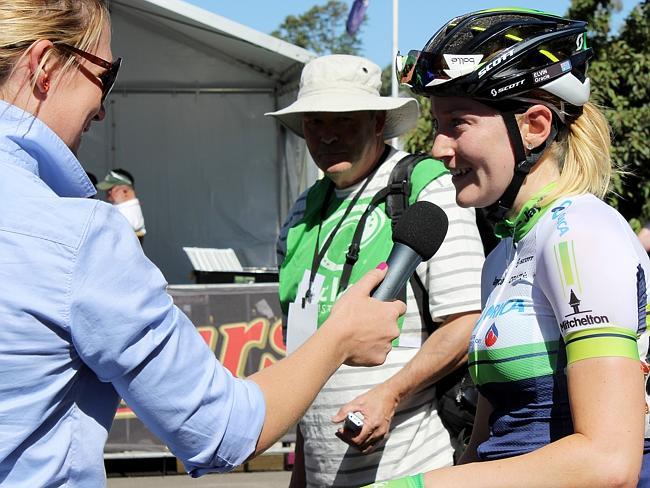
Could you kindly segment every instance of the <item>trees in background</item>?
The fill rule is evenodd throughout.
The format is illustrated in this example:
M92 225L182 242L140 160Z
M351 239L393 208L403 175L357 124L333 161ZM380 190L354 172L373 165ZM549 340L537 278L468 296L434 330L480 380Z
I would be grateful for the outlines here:
M589 21L590 28L589 39L595 51L595 57L589 66L589 75L592 79L593 101L603 108L612 129L613 140L612 153L614 161L625 172L624 176L615 179L615 193L610 200L636 229L650 218L650 2L646 0L639 3L630 13L616 34L610 35L611 17L618 7L617 3L600 0L573 0L567 15Z
M273 31L271 35L277 37L314 52L319 55L332 54L358 54L361 47L361 42L358 36L360 30L353 36L349 35L344 28L350 8L347 2L336 0L329 0L325 5L315 5L306 12L298 16L292 15L287 16L277 30Z

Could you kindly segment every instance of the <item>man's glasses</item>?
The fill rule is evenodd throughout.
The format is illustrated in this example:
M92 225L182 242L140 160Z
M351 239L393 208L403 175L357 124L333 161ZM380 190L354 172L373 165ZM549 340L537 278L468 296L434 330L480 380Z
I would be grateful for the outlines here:
M54 46L70 53L76 54L96 65L105 68L105 72L96 77L100 80L102 89L102 102L104 101L111 91L115 83L122 61L121 57L112 62L107 61L101 58L82 50L70 45L62 43L58 43Z

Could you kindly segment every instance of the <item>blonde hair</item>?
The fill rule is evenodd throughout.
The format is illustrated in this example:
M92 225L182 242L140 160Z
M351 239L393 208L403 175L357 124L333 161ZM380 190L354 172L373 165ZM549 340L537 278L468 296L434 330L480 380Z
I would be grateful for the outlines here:
M560 128L556 139L547 150L545 156L549 156L557 162L561 174L553 191L540 201L541 206L545 205L562 196L590 193L602 199L608 193L612 178L617 171L612 165L611 152L611 132L608 122L599 108L589 101L583 107L577 107L564 104L565 112L565 124ZM553 98L546 93L536 93L535 98L559 107L559 100Z
M87 51L97 47L105 24L110 20L106 0L0 0L0 90L12 74L17 64L36 40L50 40L53 44L61 43L68 44ZM53 49L46 52L32 79L32 88L44 65L51 56L62 55ZM62 68L59 76L67 72L75 61L75 57L66 53L67 59Z

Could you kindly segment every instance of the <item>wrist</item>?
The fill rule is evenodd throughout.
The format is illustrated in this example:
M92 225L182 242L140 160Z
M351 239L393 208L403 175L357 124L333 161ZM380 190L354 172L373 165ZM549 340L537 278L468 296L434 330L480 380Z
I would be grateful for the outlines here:
M348 339L343 328L334 323L330 317L319 327L318 332L321 336L324 343L323 346L327 349L331 351L330 357L333 357L337 363L334 368L337 369L351 357L352 353Z
M399 373L392 377L382 384L381 385L385 392L395 403L397 405L407 397L409 393L403 382L399 380Z

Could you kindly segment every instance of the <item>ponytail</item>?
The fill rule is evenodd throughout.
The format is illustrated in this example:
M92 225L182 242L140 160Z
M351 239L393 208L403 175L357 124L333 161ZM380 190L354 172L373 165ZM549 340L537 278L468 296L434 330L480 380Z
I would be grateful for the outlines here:
M589 102L583 106L580 114L575 118L567 117L567 124L560 132L556 140L549 149L550 155L559 163L560 175L555 189L541 201L540 205L545 205L562 196L591 193L602 199L607 194L615 169L613 169L610 151L611 135L609 125L601 111L593 104Z

